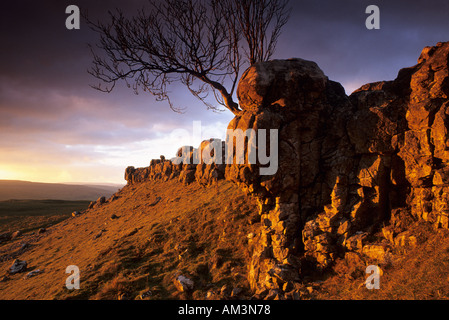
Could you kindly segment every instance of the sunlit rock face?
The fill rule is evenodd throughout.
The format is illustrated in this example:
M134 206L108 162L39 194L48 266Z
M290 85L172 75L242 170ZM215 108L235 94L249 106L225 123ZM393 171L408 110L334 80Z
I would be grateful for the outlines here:
M439 43L434 47L425 47L416 66L400 70L395 80L366 84L348 97L341 85L328 79L316 63L300 59L280 60L258 63L251 67L243 74L238 87L238 98L242 112L229 123L228 132L248 133L241 146L233 135L223 142L212 139L204 142L196 149L190 146L183 156L184 161L154 160L148 168L128 168L125 177L129 183L137 183L146 179L177 179L183 183L197 182L206 187L218 179L226 179L235 183L258 200L261 223L260 232L249 239L248 276L252 289L260 294L275 290L286 292L292 288L292 283L300 281L303 268L324 269L349 252L379 255L384 253L379 246L367 246L370 236L385 224L420 219L434 223L436 227L449 228L449 117L449 78L448 73L449 43ZM193 164L194 157L205 152L212 158L220 157L222 164L200 160ZM394 242L399 235L385 229L385 236ZM243 162L238 161L238 150L243 148ZM212 145L217 145L212 154L208 148Z
M306 261L323 270L347 251L362 252L367 239L382 224L390 219L392 211L402 210L413 218L427 220L439 227L448 227L449 153L448 130L449 126L448 95L449 91L448 62L449 43L441 43L424 49L416 66L400 70L396 79L364 85L347 98L340 84L329 80L314 62L297 59L259 63L247 70L240 81L238 95L243 113L230 122L228 129L278 129L278 171L272 176L261 176L257 165L227 165L226 178L233 181L258 198L263 229L251 244L250 282L256 290L281 289L301 272L301 261Z
M449 160L448 145L448 110L449 76L448 71L449 43L439 43L434 47L426 47L422 52L417 65L400 71L396 80L388 82L366 85L351 95L351 102L359 108L350 127L351 136L356 146L361 146L364 141L366 145L358 151L362 153L378 154L387 170L386 184L388 200L386 211L399 207L407 207L414 218L429 221L443 227L448 228L447 188L448 184L448 164ZM365 123L356 123L359 117L365 117Z
M277 130L277 148L266 148L271 152L278 152L278 167L276 173L269 175L262 175L260 171L261 163L241 165L236 164L228 165L226 169L226 179L233 181L245 190L258 198L262 225L261 233L252 241L250 249L252 255L249 270L250 283L256 291L275 289L281 290L287 283L300 277L301 264L299 258L305 249L310 258L325 265L333 253L333 241L317 241L319 235L333 232L332 228L344 223L349 213L350 201L350 174L358 163L345 126L355 110L345 93L341 85L328 79L316 63L298 59L258 63L246 71L239 83L238 96L243 113L232 120L228 126L229 130L267 129L267 141L274 142L268 138L268 130ZM302 239L302 232L306 223L320 212L329 216L328 226L321 225L322 229L310 229L311 234ZM249 139L248 145L256 144L259 149L259 144ZM356 194L354 198L361 198Z

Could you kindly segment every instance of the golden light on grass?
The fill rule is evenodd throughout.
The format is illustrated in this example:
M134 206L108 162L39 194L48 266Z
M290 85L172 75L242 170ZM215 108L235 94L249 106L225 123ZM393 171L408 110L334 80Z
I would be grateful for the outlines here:
M38 240L30 249L21 253L21 258L37 268L46 271L29 281L23 281L23 274L11 275L8 281L1 283L0 299L135 299L143 292L152 291L151 299L179 299L183 297L173 283L174 275L179 271L197 284L197 290L191 294L193 299L204 299L209 290L219 292L224 285L239 287L249 293L245 260L248 241L247 235L255 232L260 227L257 203L228 181L220 181L216 188L203 188L197 184L185 186L174 180L166 182L150 181L137 185L128 185L119 192L114 200L48 228L46 235L32 234L30 229L21 237L2 246L2 250L8 250L19 242ZM77 265L81 271L81 289L72 291L64 287L67 276L64 271L68 265ZM0 270L7 270L12 261L0 261ZM155 206L148 206L158 197L162 198ZM118 217L111 219L112 213Z

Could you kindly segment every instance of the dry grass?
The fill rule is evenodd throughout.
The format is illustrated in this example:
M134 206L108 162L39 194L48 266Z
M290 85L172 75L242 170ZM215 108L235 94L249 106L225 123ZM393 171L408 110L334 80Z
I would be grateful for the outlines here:
M364 283L367 277L365 270L367 263L361 265L356 263L343 260L339 260L334 268L334 273L329 275L323 282L320 289L315 295L315 299L350 300L426 300L449 299L449 231L440 229L436 230L430 225L424 222L413 224L409 231L420 239L417 247L394 247L392 251L393 257L389 264L381 265L382 273L380 280L380 289L368 290Z
M142 292L151 291L150 299L178 299L189 298L204 299L208 290L218 290L226 284L247 289L248 285L246 278L247 234L257 230L259 218L255 201L242 193L237 187L226 181L220 181L217 188L202 188L196 184L184 186L175 181L163 182L149 182L133 186L127 186L117 193L118 198L79 217L72 217L48 229L45 235L26 235L0 248L0 270L6 271L12 262L11 254L24 242L32 243L29 248L15 257L28 261L30 268L44 269L44 273L27 280L22 280L23 274L10 276L8 281L0 283L0 299L137 299ZM80 268L81 289L69 291L65 286L65 268L69 265L76 265ZM176 274L182 274L195 281L195 290L190 296L177 291L173 283ZM158 197L162 198L156 205L152 205ZM111 219L112 214L116 215L117 219Z
M135 299L204 299L209 291L219 291L223 286L243 288L243 298L251 297L247 281L247 235L258 230L260 226L256 203L230 182L220 181L217 188L202 188L196 184L184 186L175 181L163 182L149 182L133 186L127 186L117 193L117 198L78 217L72 217L49 228L42 234L26 234L10 242L0 245L0 280L15 258L28 261L29 270L41 269L45 272L26 280L22 279L24 274L11 275L8 280L0 282L0 299L100 299L104 300ZM393 256L387 264L381 265L383 271L379 290L369 290L364 286L366 265L374 262L354 259L339 259L331 272L319 278L303 278L306 287L314 288L307 298L327 300L352 300L445 299L449 298L449 230L437 230L425 223L414 223L409 230L419 241L417 247L393 247ZM66 268L71 264L80 268L81 290L71 290L65 289ZM173 280L179 273L195 281L195 290L189 294L177 292ZM29 244L22 250L23 243ZM379 234L377 240L382 241Z
M6 201L0 201L0 233L9 232L14 232L18 230L25 232L33 231L43 227L58 223L67 218L70 217L73 211L81 211L86 209L90 202L88 201L75 201L53 200L8 200Z

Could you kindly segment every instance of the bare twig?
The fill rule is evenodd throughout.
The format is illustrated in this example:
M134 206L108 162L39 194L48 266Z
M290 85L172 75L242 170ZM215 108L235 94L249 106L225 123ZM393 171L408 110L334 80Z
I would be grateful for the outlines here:
M211 110L218 111L222 110L207 100L211 91L217 103L237 115L241 112L238 105L233 98L241 70L245 65L267 60L272 56L281 30L287 21L286 0L167 0L163 2L149 2L149 7L139 10L135 16L129 18L119 9L109 13L110 22L106 23L91 20L84 15L91 28L99 34L100 38L96 46L90 46L93 57L93 66L87 71L101 82L93 88L106 92L112 91L119 80L123 80L137 93L140 88L154 95L158 101L167 101L174 111L180 112L183 110L175 107L169 97L168 86L174 82L180 82L187 86L188 90Z

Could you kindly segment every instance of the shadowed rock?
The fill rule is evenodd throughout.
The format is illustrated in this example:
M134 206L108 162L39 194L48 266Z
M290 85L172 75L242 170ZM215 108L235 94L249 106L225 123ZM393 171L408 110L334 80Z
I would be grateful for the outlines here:
M9 274L13 275L13 274L25 272L27 269L27 263L28 262L17 259L13 261L13 263L9 269Z

